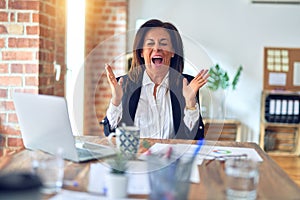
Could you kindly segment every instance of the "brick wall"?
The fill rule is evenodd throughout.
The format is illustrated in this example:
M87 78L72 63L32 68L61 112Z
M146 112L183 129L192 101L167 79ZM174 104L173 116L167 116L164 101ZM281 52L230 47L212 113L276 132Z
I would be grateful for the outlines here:
M64 96L64 75L66 66L65 65L65 0L40 0L39 15L39 42L40 42L39 49L38 57L39 61L39 72L38 76L39 88L39 94L49 94L59 96ZM58 64L62 66L62 72L59 81L56 81L55 76L55 72L54 63Z
M64 0L0 0L0 46L1 50L0 57L0 156L20 149L23 145L21 137L17 118L12 99L12 95L14 91L19 91L31 93L38 93L64 96L64 82L62 78L57 83L54 78L55 74L53 62L55 61L60 64L65 72L64 46L65 34ZM60 10L59 14L56 13L56 6ZM60 75L64 78L64 72Z
M99 135L103 130L99 123L104 117L111 97L109 85L108 85L104 69L105 63L111 63L117 76L125 73L126 59L125 55L126 49L126 41L127 7L127 0L95 0L89 2L86 7L86 50L85 73L85 101L84 114L85 112L84 121L84 134L89 135Z
M64 78L66 73L66 50L65 52L66 46L66 16L66 0L56 0L56 4L55 25L55 48L54 50L55 54L54 59L55 57L55 62L61 66L61 71L60 75L59 80L54 81L54 95L59 96L64 96L65 94L65 82Z
M64 96L64 78L66 70L65 57L65 42L66 38L65 33L65 0L0 0L0 46L1 50L0 55L0 156L20 149L23 145L21 137L17 118L12 99L12 92L17 91ZM117 76L125 72L125 62L126 38L125 38L127 15L127 0L86 0L86 49L85 80L84 134L95 135L99 135L102 130L98 122L102 120L105 114L110 98L110 92L104 72L104 63L112 63ZM55 75L54 62L62 66L62 71L59 82L55 80Z

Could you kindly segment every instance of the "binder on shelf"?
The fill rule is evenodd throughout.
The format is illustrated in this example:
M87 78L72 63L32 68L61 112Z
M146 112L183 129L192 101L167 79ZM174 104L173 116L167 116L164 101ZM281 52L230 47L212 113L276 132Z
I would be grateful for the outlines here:
M285 98L286 99L282 99L281 110L281 123L287 123L287 99Z
M264 114L265 120L269 122L270 120L270 99L268 95L265 100L265 113Z
M266 97L265 104L265 119L267 122L276 123L289 123L296 124L300 122L300 104L300 95L294 94L296 95L287 94L289 95L281 94L270 94Z
M293 112L293 123L299 123L299 103L300 99L299 98L295 98L294 103L293 109L294 107Z
M292 99L290 99L288 100L288 104L287 119L287 123L292 123L293 121L293 112L294 108L293 107L294 103Z
M260 125L261 130L260 141L260 147L266 151L271 154L286 155L295 155L299 156L300 152L300 143L299 139L300 135L300 128L299 124L300 120L300 92L286 91L263 91L262 95L261 104L264 108L264 112L261 115Z
M276 98L275 105L275 118L274 122L280 123L281 121L281 102L280 95L277 100Z
M270 108L269 113L270 111L270 117L269 122L274 122L275 120L275 108L276 104L274 103L276 103L275 99L270 99Z
M269 122L274 122L275 118L275 100L272 95L270 95L266 97L265 104L265 120Z

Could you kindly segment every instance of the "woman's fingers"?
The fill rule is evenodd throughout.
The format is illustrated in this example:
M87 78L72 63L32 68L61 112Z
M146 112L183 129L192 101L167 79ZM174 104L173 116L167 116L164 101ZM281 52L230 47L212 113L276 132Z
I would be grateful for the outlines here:
M195 79L197 79L201 77L204 71L203 68L195 77Z
M209 76L208 70L207 69L205 70L201 70L194 79L197 83L201 85L200 87L201 87L206 83Z
M123 80L122 76L119 80L119 83L117 80L110 65L106 64L105 68L107 76L108 81L111 88L112 97L111 101L113 105L117 106L121 104L120 103L122 99L123 93L122 88Z
M196 75L195 79L199 80L200 79L207 79L209 75L207 68L206 70L202 70Z
M192 91L197 91L203 86L206 84L209 76L208 70L206 70L202 69L189 84L189 86L194 90Z
M117 81L110 65L106 64L105 70L106 68L107 77L110 83L115 84L117 83Z

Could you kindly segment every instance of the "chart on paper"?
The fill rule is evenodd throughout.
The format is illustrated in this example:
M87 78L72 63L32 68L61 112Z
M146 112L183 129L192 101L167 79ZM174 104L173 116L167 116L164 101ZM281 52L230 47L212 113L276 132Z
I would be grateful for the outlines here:
M196 157L195 160L198 165L201 165L204 159L229 158L230 157L246 157L247 159L251 159L258 162L262 162L263 160L256 151L256 150L251 148L231 147L217 146L203 145ZM181 157L182 156L193 156L194 151L197 147L197 145L187 144L168 144L156 143L148 150L153 154L155 154L159 156L164 156L167 152L170 147L172 147L173 151L173 156ZM145 159L147 152L145 152L145 153L141 155L140 159Z

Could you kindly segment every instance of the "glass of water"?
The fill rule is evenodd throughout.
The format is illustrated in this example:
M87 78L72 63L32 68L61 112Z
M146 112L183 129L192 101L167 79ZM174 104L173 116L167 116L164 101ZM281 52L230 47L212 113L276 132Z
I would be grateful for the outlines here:
M64 161L60 155L55 155L57 156L49 156L41 158L38 159L36 168L35 169L36 174L39 176L42 181L43 186L41 192L47 194L51 194L60 192L63 184L64 170Z
M249 159L240 159L235 158L231 159L227 159L225 162L226 184L226 195L227 199L232 200L244 199L247 200L253 200L257 198L257 187L259 179L259 163Z
M149 181L151 190L149 198L150 200L165 199L180 200L184 199L188 199L188 195L190 186L190 178L193 164L194 160L189 157L187 158L181 157L180 159L172 160L173 159L167 160L166 158L162 158L155 156L148 156L147 161L148 168L149 172Z

